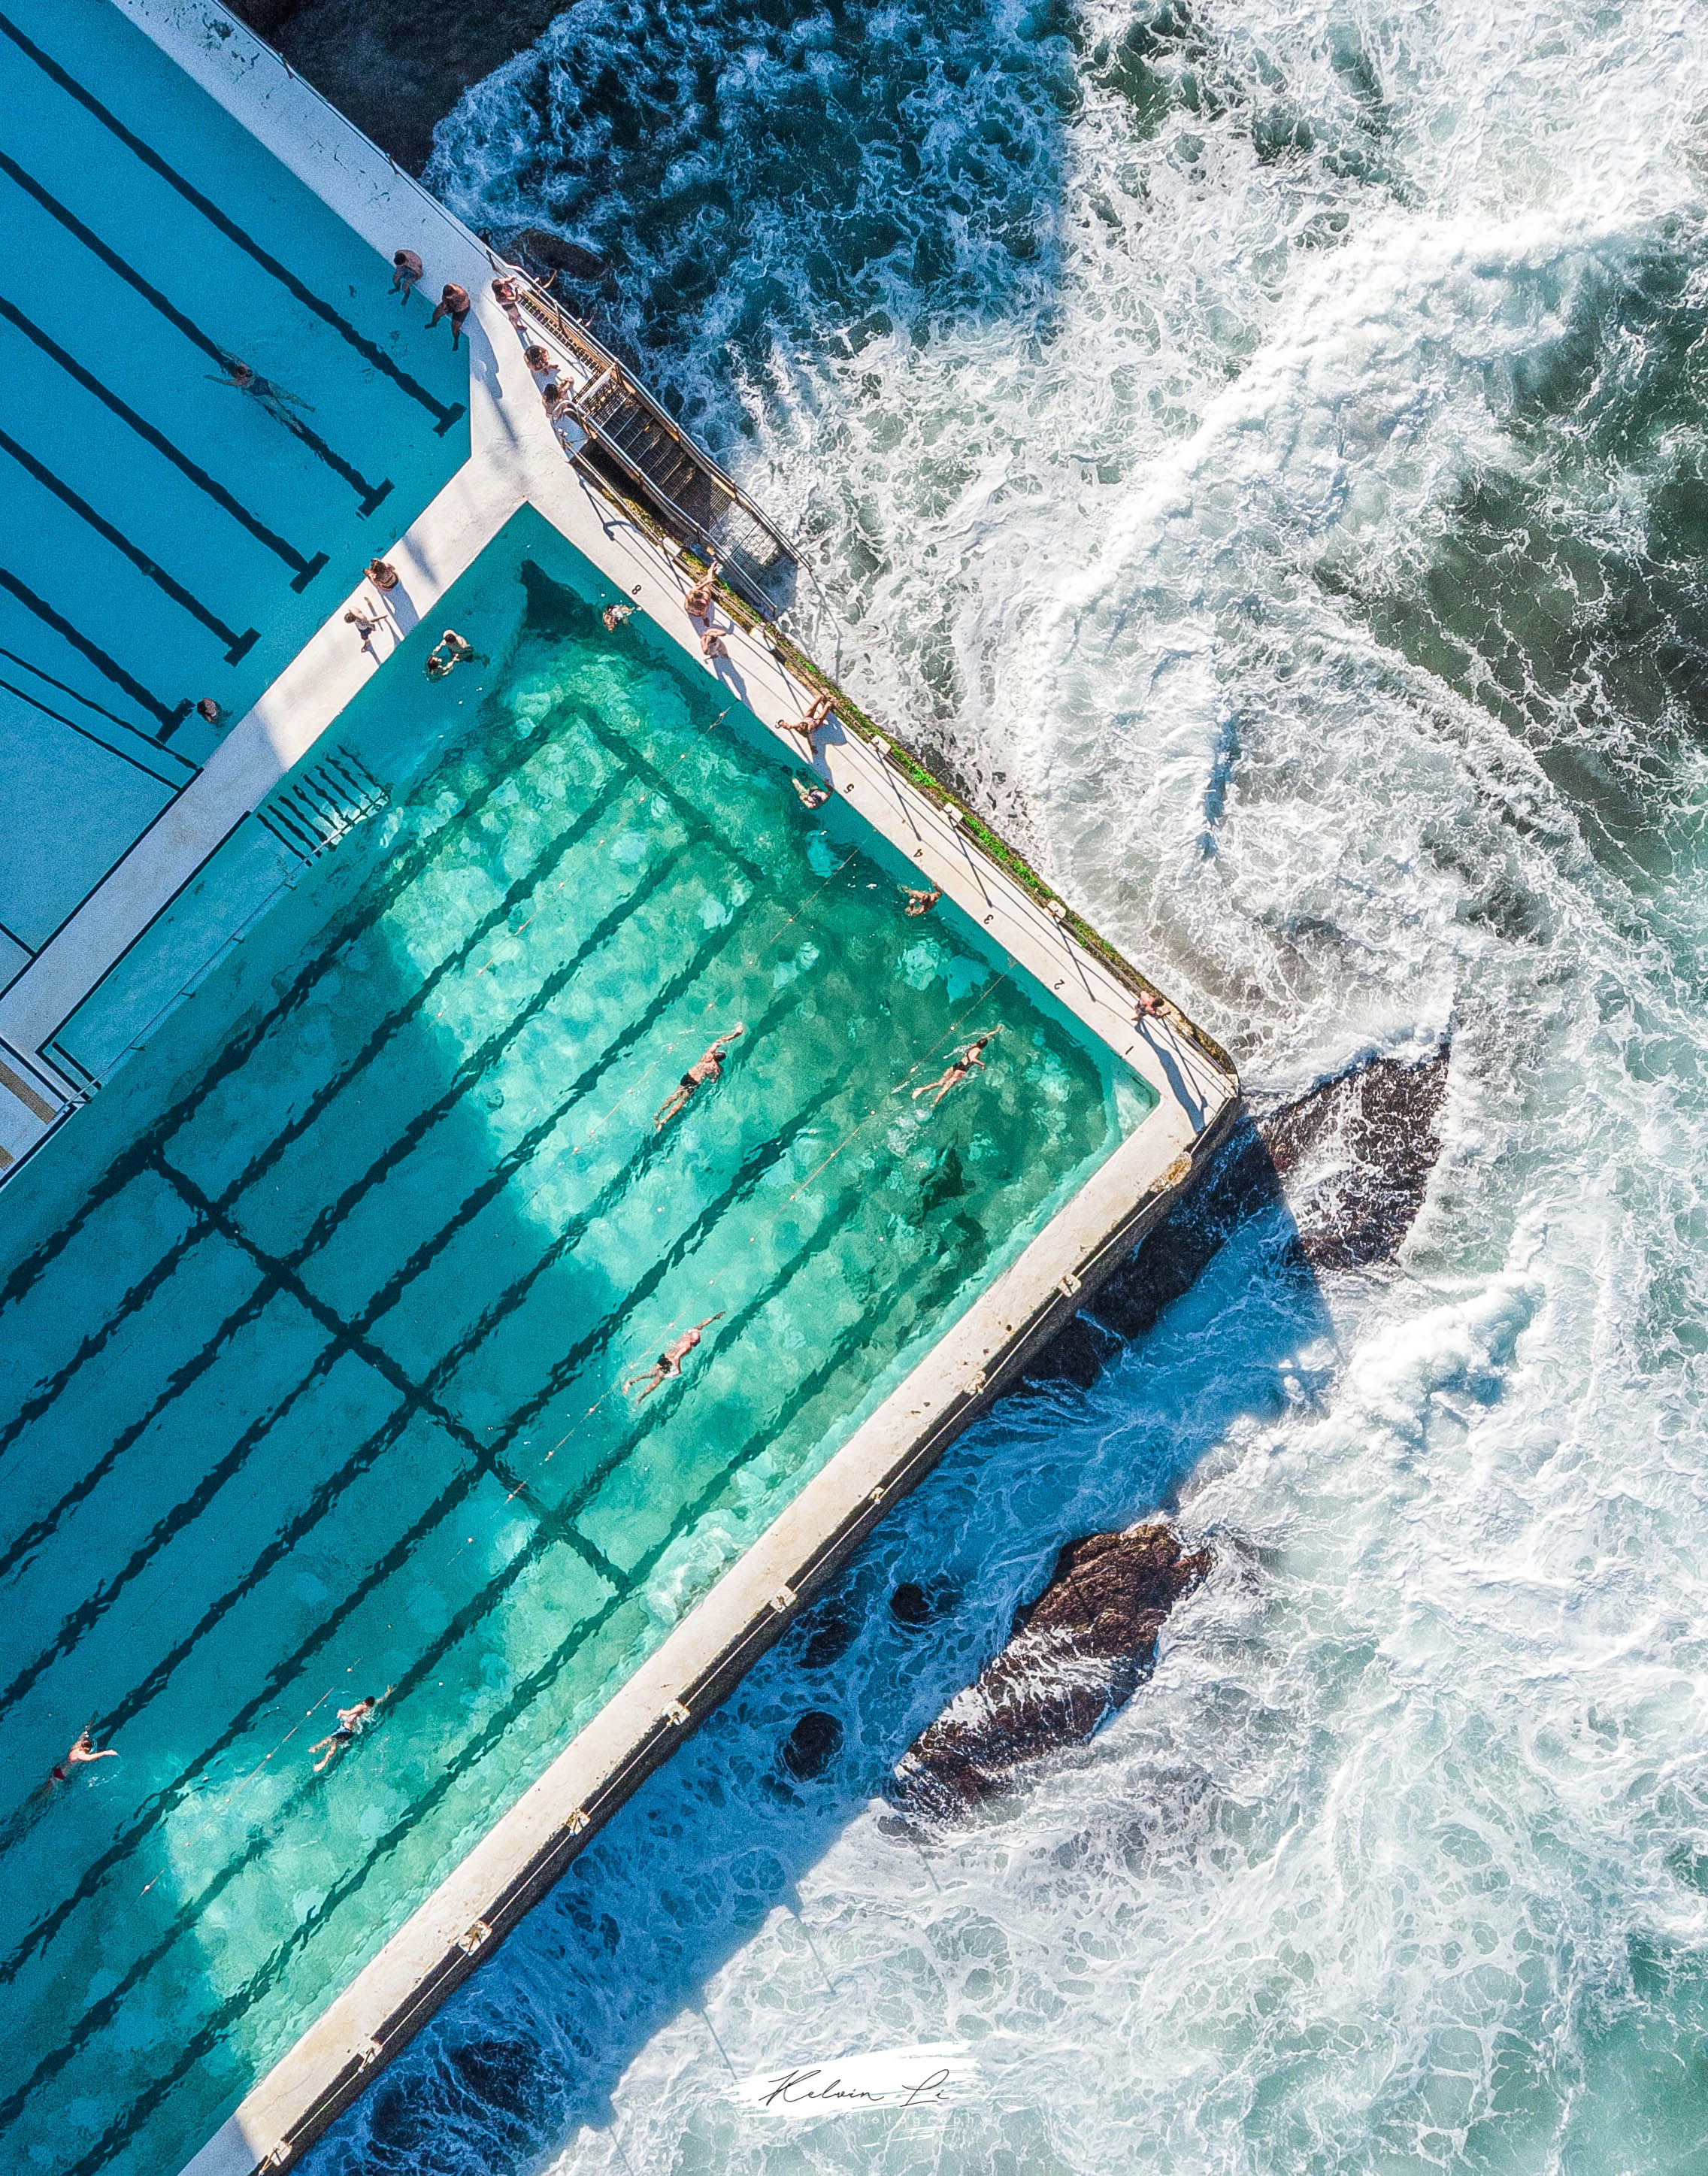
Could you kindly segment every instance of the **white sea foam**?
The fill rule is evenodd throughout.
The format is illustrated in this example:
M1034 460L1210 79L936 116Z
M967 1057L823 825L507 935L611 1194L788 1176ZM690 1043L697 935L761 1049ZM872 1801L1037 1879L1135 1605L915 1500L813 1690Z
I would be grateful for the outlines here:
M1704 1018L1701 498L1708 454L1702 149L1708 22L1686 4L1439 0L1426 7L1211 0L1135 59L1126 7L1086 0L1071 50L1013 6L804 20L674 16L579 0L541 49L476 91L442 133L438 179L478 215L549 216L625 260L614 328L813 542L841 624L814 633L877 710L933 743L1111 931L1231 1042L1256 1094L1292 1093L1356 1054L1455 1037L1444 1156L1401 1270L1299 1289L1254 1227L1098 1386L1005 1406L878 1535L851 1583L860 1629L841 1659L812 1671L792 1641L610 1832L398 2074L442 2168L492 2169L518 2147L457 2085L458 2047L525 2048L525 2146L563 2169L1693 2170L1701 2166L1699 2046L1708 2011L1708 1780L1703 1770L1708 1053ZM922 1850L865 1802L906 1739L974 1674L1066 1537L1140 1515L1172 1491L1217 1569L1172 1622L1155 1679L1100 1738L949 1840ZM988 2100L924 2119L885 2113L777 2135L729 2106L729 2071L952 2037L977 2050ZM774 1748L805 1705L833 1708L847 1738L823 1784L778 1782ZM897 1578L940 1584L944 1613L909 1637L882 1606ZM659 102L655 143L593 88L602 65ZM329 2156L384 2153L364 2116ZM800 115L846 150L827 181ZM1014 193L976 152L1005 133Z

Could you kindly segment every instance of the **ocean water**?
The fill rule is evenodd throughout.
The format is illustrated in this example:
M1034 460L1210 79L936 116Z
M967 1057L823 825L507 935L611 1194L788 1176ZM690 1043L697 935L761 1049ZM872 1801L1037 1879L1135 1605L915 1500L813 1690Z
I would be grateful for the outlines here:
M1096 1387L1008 1401L879 1531L826 1618L791 1637L315 2154L318 2176L373 2172L1691 2172L1708 2168L1708 1765L1705 1762L1707 972L1708 16L1678 0L1273 0L710 9L579 0L532 52L473 90L441 130L434 182L481 224L550 218L612 268L579 298L812 546L826 596L811 637L878 712L936 750L1078 900L1232 1048L1254 1100L1294 1093L1363 1053L1454 1046L1443 1157L1401 1261L1303 1290L1276 1275L1274 1230L1251 1229ZM988 1655L1064 1538L1171 1503L1216 1569L1172 1622L1156 1677L1102 1735L961 1831L925 1845L895 1833L878 1793L897 1753ZM736 2106L732 2076L939 2040L973 2050L977 2082L945 2109L778 2119ZM817 1783L785 1779L775 1748L807 1706L842 1722L842 1750ZM900 1578L932 1586L938 1616L909 1635L884 1606Z

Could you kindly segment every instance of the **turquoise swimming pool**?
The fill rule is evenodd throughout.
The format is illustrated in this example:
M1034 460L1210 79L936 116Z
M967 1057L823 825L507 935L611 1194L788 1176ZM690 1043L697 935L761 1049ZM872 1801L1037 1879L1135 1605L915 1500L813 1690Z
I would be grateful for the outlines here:
M336 732L393 797L320 860L146 1049L9 1187L0 1330L11 1364L0 1406L0 1749L13 1786L3 1857L14 1912L1 1950L0 2118L15 2164L66 2176L171 2170L1030 1237L1148 1112L1152 1097L953 911L906 920L889 849L843 805L805 812L775 745L644 622L607 637L597 576L536 514L514 521L446 601L482 660L429 683L421 632L374 677ZM654 1119L691 1060L738 1021L724 1074L661 1128ZM645 1400L622 1386L684 1328L714 1317L682 1377ZM318 1775L311 1755L340 1704L380 1695L378 1726ZM911 1093L989 1028L987 1069L934 1108ZM31 1794L86 1722L119 1755Z
M423 301L400 310L388 264L104 0L5 0L0 6L0 214L8 242L0 276L0 487L8 514L0 552L0 825L22 846L0 859L0 986L3 986L203 761L217 737L187 712L204 694L240 716L353 585L367 559L404 530L468 455L468 349L453 355L444 325L429 337ZM272 406L231 388L220 358L237 356L280 389Z

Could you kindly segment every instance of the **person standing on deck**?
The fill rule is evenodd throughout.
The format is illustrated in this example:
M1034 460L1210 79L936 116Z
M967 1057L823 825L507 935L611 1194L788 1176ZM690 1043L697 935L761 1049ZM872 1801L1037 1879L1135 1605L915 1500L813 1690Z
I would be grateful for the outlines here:
M517 291L514 280L500 277L491 281L491 290L503 313L516 329L523 330L523 323Z
M451 324L454 351L459 344L463 325L471 308L471 302L466 289L455 283L446 283L442 289L441 296L429 319L428 330L432 330L442 318L449 317Z
M663 1350L651 1369L626 1379L622 1386L626 1393L636 1384L643 1384L638 1401L641 1401L665 1382L681 1374L683 1362L689 1352L699 1344L703 1330L722 1316L721 1313L704 1320Z
M936 1080L913 1090L911 1095L913 1101L935 1091L928 1109L934 1109L948 1093L970 1078L973 1071L983 1065L982 1052L1001 1029L994 1028L982 1035L961 1050L944 1073Z
M659 1130L683 1109L700 1086L720 1079L727 1046L745 1032L743 1023L739 1023L715 1039L682 1077L677 1086L655 1117L655 1131Z
M403 306L406 305L411 294L424 275L424 264L420 255L411 250L400 248L394 253L393 261L394 268L391 291L401 291Z

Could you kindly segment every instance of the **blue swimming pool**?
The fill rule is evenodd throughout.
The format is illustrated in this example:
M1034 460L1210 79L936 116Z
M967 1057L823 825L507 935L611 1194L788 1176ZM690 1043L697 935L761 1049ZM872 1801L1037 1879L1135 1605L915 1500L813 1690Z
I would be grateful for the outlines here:
M0 277L0 492L8 510L0 568L0 830L33 844L0 857L0 984L26 960L204 759L218 736L187 712L204 695L239 716L351 588L367 559L406 527L469 454L467 352L427 333L427 306L389 295L389 266L104 0L6 0L0 7L0 214L8 242ZM271 404L233 389L223 358L242 360L279 391Z
M8 1187L0 1327L11 1368L0 1401L0 1756L12 1783L3 1858L14 1921L0 1948L0 2119L17 2163L64 2176L169 2173L832 1453L879 1398L1153 1107L1152 1095L953 910L908 920L898 887L908 868L843 803L805 811L777 746L645 621L607 635L599 576L531 510L519 516L446 599L479 660L436 683L422 672L428 633L411 636L338 722L338 739L390 796L318 861L123 1073ZM381 1695L378 1726L318 1775L312 1754L341 1704ZM995 1030L985 1069L936 1107L916 1094L971 1036ZM660 1124L672 1089L715 1035L740 1024L723 1075ZM88 1722L119 1754L57 1787L35 1787ZM693 1325L706 1329L682 1377L643 1399L633 1379Z

